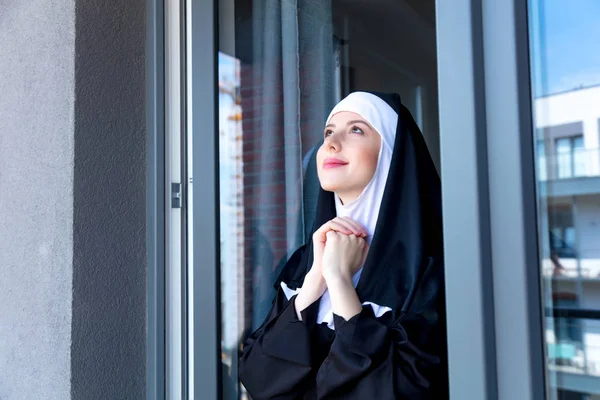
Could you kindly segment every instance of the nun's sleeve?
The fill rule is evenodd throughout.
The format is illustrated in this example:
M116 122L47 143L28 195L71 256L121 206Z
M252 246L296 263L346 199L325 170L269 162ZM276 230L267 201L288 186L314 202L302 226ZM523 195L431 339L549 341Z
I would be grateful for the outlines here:
M296 313L295 303L296 295L288 300L284 290L280 287L269 314L262 326L244 341L239 361L239 378L254 400L294 397L294 393L302 392L304 387L311 384L307 381L310 374L314 380L311 352L311 333L314 323L318 309L318 301L301 312L303 321L299 320Z
M372 307L364 305L361 312L347 321L335 314L334 318L336 337L328 355L317 373L317 385L318 399L341 399L354 400L371 398L384 400L401 399L448 399L447 385L446 342L444 313L443 272L441 277L425 276L420 280L411 304L405 313L397 313L393 320L391 311L378 318L374 316Z

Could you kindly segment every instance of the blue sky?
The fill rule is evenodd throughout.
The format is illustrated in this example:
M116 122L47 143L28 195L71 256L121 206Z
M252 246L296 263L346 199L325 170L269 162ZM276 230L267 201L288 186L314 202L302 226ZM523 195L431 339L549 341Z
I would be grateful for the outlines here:
M235 58L225 54L219 51L218 56L218 61L219 79L226 79L231 81L235 79L234 70L235 72Z
M600 84L600 0L530 0L530 27L535 89L535 95L539 96L591 85Z

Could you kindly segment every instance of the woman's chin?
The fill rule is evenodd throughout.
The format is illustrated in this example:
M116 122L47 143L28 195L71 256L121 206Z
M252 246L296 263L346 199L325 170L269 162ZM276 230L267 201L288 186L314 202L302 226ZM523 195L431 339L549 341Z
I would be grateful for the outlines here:
M325 191L331 192L335 192L339 190L339 185L333 185L321 184L321 188Z

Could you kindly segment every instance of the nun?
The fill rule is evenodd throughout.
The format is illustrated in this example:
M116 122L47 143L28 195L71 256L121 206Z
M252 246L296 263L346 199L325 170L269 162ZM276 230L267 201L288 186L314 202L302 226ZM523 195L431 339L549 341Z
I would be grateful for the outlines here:
M448 399L441 200L440 180L419 129L398 95L355 91L337 104L328 117L323 135L324 141L317 154L317 164L320 187L312 239L291 256L276 282L277 294L269 314L262 325L243 342L239 361L239 379L253 399L345 399L349 400Z

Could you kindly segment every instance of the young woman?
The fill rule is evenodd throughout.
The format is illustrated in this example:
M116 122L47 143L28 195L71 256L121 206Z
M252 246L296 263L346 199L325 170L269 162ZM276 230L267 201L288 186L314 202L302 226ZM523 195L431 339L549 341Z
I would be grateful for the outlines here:
M343 99L332 111L324 128L324 141L317 154L318 174L321 187L311 242L294 253L284 268L276 284L278 292L270 313L261 327L244 342L240 359L239 378L254 400L269 399L448 399L440 181L419 129L397 95L356 92Z

